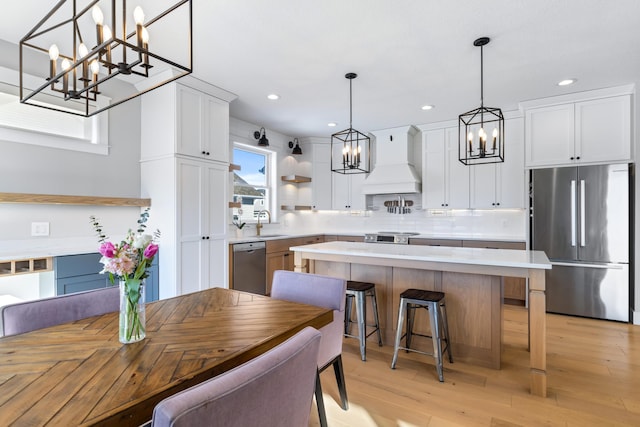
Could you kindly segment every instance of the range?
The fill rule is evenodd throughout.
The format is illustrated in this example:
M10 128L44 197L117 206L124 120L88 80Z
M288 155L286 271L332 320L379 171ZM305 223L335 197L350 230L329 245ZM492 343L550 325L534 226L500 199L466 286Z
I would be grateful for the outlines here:
M382 243L405 244L409 244L409 237L418 235L420 233L414 232L394 232L382 231L384 232L373 233L369 233L365 234L364 241L366 243Z

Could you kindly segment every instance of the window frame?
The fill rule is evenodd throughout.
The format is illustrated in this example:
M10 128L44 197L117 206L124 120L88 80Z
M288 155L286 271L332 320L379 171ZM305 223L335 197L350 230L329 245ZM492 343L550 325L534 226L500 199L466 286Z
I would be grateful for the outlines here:
M265 156L265 178L266 186L257 188L265 188L266 199L265 204L270 216L271 222L274 223L278 221L278 213L276 208L277 194L276 175L277 153L274 151L253 146L242 142L234 141L232 144L232 154L237 149L263 155ZM235 180L231 179L231 194L235 199ZM243 219L243 221L249 224L256 224L259 220L257 219ZM231 216L232 221L238 208L234 209ZM232 161L232 163L239 165L239 163ZM264 219L260 222L264 223Z
M88 118L83 118L86 138L79 138L41 130L21 128L0 124L0 141L4 141L41 146L52 148L69 150L94 154L109 155L108 132L108 113L104 112ZM10 86L19 87L19 75L18 71L0 66L0 82ZM24 87L37 87L38 78L27 74L23 74ZM50 114L53 110L49 110L28 105L20 104L25 108L31 109L30 114L37 115L39 111L46 111ZM110 99L99 95L98 104L108 103ZM65 114L67 113L53 111L58 114Z

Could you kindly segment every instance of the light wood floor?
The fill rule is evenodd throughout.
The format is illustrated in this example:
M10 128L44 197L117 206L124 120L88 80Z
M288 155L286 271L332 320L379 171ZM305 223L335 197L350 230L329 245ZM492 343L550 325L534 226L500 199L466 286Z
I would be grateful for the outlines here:
M432 358L414 353L400 353L396 370L389 369L393 351L389 342L382 349L374 343L367 342L367 362L360 361L357 339L345 339L343 358L350 409L344 412L336 402L339 398L332 369L328 369L321 375L329 426L367 427L372 426L587 426L640 426L640 327L621 323L547 314L547 350L548 398L532 397L528 391L527 317L525 308L506 306L504 310L504 344L501 371L458 363L445 361L444 384L438 381ZM318 417L313 406L309 426L318 426Z

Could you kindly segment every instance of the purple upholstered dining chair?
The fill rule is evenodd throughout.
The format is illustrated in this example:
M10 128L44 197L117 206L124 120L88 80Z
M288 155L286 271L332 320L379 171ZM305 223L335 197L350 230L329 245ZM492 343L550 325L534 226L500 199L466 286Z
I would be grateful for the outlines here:
M22 302L5 306L1 310L2 327L4 336L15 335L60 324L119 310L119 286L111 286L110 287L30 301Z
M318 306L334 310L332 323L321 328L322 337L318 359L318 369L320 373L329 366L333 366L341 400L341 405L344 410L348 410L348 401L341 357L344 327L344 318L346 294L346 280L327 276L278 270L274 272L270 297L277 299L284 300ZM326 420L321 385L318 377L316 388L316 398L321 426L326 426Z
M178 427L211 426L238 427L250 426L273 427L293 427L308 426L317 372L316 364L321 335L317 330L307 327L283 343L263 354L227 372L165 399L155 407L151 426L156 427Z

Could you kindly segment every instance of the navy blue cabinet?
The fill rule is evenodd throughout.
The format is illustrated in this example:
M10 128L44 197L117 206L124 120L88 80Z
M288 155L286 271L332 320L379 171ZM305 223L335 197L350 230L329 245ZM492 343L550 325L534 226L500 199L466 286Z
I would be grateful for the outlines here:
M54 257L54 274L56 286L56 295L60 295L107 287L117 285L117 283L111 284L108 274L99 274L102 270L103 266L99 261L102 256L98 253L90 253L86 254L82 254ZM145 298L147 303L159 299L158 265L158 256L156 256L152 265L148 270L149 274L146 280Z

